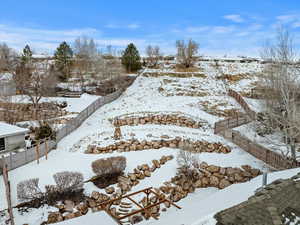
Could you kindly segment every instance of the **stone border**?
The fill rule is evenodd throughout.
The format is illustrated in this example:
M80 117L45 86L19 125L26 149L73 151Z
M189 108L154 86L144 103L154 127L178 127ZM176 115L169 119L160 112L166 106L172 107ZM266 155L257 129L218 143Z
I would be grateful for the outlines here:
M184 127L194 128L197 129L202 127L204 123L205 122L198 122L192 119L182 115L163 114L161 115L150 115L137 117L131 116L133 117L127 117L123 118L119 117L114 118L113 122L111 123L116 127L123 126L127 125L132 126L149 124L170 125L174 125Z
M145 140L141 141L133 139L132 140L122 141L109 145L105 147L101 147L93 145L89 145L87 151L84 153L91 154L96 154L111 153L115 151L121 152L138 151L152 149L159 149L164 147L173 148L177 148L182 149L188 147L190 151L194 153L209 152L222 153L226 154L231 152L230 148L220 143L212 143L204 141L196 141L194 142L188 139L184 139L177 137L178 138L167 140L162 139L160 140L155 140L149 141Z

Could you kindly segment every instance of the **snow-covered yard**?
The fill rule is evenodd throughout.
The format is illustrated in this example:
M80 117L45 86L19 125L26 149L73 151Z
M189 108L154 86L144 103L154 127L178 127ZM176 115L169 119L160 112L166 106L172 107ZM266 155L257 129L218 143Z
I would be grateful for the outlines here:
M224 117L213 115L204 110L202 103L206 101L218 105L218 110L236 109L242 111L241 107L232 99L226 96L225 88L221 81L216 79L217 71L208 63L200 63L206 78L147 77L139 76L133 84L125 91L121 97L99 109L82 124L79 128L59 142L56 149L50 153L47 160L41 159L39 165L35 162L14 170L9 173L12 189L12 197L13 205L18 204L16 189L18 182L31 178L39 178L41 188L48 184L55 184L52 177L54 173L68 170L81 172L86 180L94 175L91 168L91 162L97 159L120 155L126 157L127 161L126 173L131 171L138 165L149 163L154 159L158 159L164 155L177 155L177 149L165 148L129 152L102 154L85 154L88 145L106 146L115 142L113 138L114 128L110 121L115 117L133 114L143 115L151 112L164 114L180 112L198 120L205 121L206 125L198 129L168 125L153 125L121 126L123 140L127 140L133 137L139 140L151 140L160 139L162 135L167 135L172 138L177 137L221 143L232 148L231 154L207 153L198 153L200 160L215 165L227 167L239 167L246 164L259 169L268 171L268 167L263 163L228 141L219 136L213 134L213 124ZM215 223L212 217L215 212L231 206L247 199L261 184L261 176L242 184L235 184L223 190L215 188L200 188L178 203L183 209L179 210L172 208L162 214L159 221L154 220L144 221L141 225L151 224L194 225L211 225ZM136 191L150 186L158 187L175 176L177 167L176 159L173 159L158 170L150 177L141 181L132 191ZM22 224L27 223L31 225L39 224L46 220L48 211L56 211L55 208L45 206L21 215L15 210L16 224ZM116 224L102 212L97 213L91 213L76 219L62 222L61 224L91 224L95 221L103 220L103 224L108 225ZM98 97L84 95L79 99L54 98L58 101L68 100L69 105L67 111L77 112L82 110ZM187 90L193 85L197 88L208 93L204 96L177 96L176 91L171 85L173 83ZM252 63L256 65L243 64L228 66L228 72L237 71L235 74L257 72L260 66L256 63ZM282 177L288 177L294 175L299 169L276 173L270 175L270 180ZM0 209L6 208L4 185L0 178ZM85 183L85 194L89 194L94 190L104 192L91 183ZM172 96L166 96L158 90L161 87L175 94ZM239 88L247 88L250 82L241 82ZM4 224L3 218L0 217L0 225ZM164 82L165 78L172 82Z

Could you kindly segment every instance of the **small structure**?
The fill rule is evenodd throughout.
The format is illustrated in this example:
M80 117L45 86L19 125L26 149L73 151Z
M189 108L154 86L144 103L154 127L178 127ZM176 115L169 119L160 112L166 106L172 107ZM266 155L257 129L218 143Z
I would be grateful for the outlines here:
M0 153L6 152L14 150L18 148L21 148L25 146L25 135L30 131L27 129L21 128L17 126L12 125L2 122L0 122Z
M298 174L289 179L279 179L268 185L244 202L235 206L217 213L214 217L217 221L217 225L283 225L300 224L300 172Z
M16 93L16 85L12 78L12 75L8 73L3 73L5 74L0 74L0 96L8 96L15 95Z

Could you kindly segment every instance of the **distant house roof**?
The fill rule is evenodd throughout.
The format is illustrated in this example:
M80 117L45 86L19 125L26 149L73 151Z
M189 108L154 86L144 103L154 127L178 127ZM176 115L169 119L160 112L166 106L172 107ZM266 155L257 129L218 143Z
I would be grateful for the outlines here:
M242 203L218 213L214 216L217 221L217 225L265 225L300 224L300 173L287 180L277 180L268 185L246 201Z
M3 137L13 136L15 135L24 133L24 134L28 132L30 130L23 128L21 128L17 126L12 125L2 122L0 122L0 138Z

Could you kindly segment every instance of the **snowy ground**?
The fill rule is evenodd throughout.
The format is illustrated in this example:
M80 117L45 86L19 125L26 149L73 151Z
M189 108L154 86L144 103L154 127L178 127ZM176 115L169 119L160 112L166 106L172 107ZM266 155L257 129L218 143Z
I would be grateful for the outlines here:
M219 142L232 148L232 152L228 154L206 153L198 154L200 159L214 165L238 167L245 164L264 170L269 170L263 163L236 146L224 139L213 134L213 126L215 122L223 118L206 112L200 102L208 101L219 105L217 110L224 110L233 108L242 111L241 107L232 99L226 96L225 88L222 82L216 79L217 72L210 64L201 62L201 67L207 78L180 78L160 77L156 78L139 76L133 84L120 98L111 103L104 106L98 110L90 117L75 131L58 143L57 150L50 152L48 161L41 159L39 165L35 162L14 170L9 173L12 189L12 197L13 205L18 203L16 196L16 184L25 179L38 177L42 188L47 184L55 184L52 175L57 172L66 171L78 171L83 173L85 179L89 179L94 175L90 166L93 160L108 156L122 155L127 158L127 165L126 172L132 172L133 168L144 163L149 163L154 159L158 159L163 155L178 154L176 149L165 148L154 150L93 155L83 153L89 144L96 144L104 147L114 142L112 137L114 130L110 120L117 116L136 114L142 115L151 112L155 113L160 112L164 114L179 112L200 120L206 121L206 125L199 129L165 125L149 125L127 126L121 127L123 139L136 138L140 140L150 140L159 139L163 135L184 137L196 140L205 140L211 142ZM197 191L178 203L184 209L178 210L173 208L162 214L160 221L150 220L140 224L192 225L214 224L210 215L221 209L228 207L247 199L260 184L262 178L258 177L250 182L231 186L222 191L215 188L204 188ZM152 176L141 181L139 185L135 186L132 191L136 191L149 186L158 187L175 175L177 166L175 158L154 172ZM196 83L198 89L202 89L209 94L203 97L195 96L166 96L159 91L159 87L170 88L176 95L176 90L169 86L173 83L177 83L187 90ZM55 211L54 208L46 207L34 210L22 215L15 212L17 224L29 223L31 225L39 224L46 219L48 211ZM77 219L60 223L64 224L92 224L96 220L104 220L106 225L114 224L102 213L90 214ZM253 62L254 65L240 64L241 67L225 65L229 73L236 74L260 70L258 64ZM3 182L0 178L0 209L6 208ZM85 190L87 195L94 190L101 191L91 183L85 183ZM85 104L94 97L83 96L81 103ZM74 102L73 110L85 107ZM239 81L240 85L247 87L251 82ZM164 83L164 79L172 80L172 82ZM295 172L286 172L288 177ZM4 224L3 219L0 218L0 225ZM202 219L207 217L207 223Z

